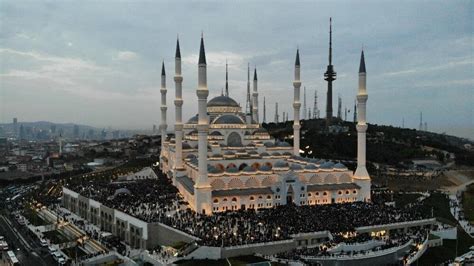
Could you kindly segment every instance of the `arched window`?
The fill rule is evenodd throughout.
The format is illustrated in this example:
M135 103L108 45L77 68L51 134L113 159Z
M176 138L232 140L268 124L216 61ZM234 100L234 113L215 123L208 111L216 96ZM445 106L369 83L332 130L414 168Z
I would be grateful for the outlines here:
M241 137L237 132L234 132L230 133L227 139L227 145L230 147L240 147L242 146L242 142Z
M252 196L250 196L250 200L253 201L254 201L254 197Z
M353 190L353 194L357 194L357 191L355 190Z
M213 201L214 203L218 203L218 199L214 199Z
M234 197L233 199L232 197L232 201L235 202L238 200Z
M345 193L346 195L350 193L349 190L348 191L347 189Z
M342 191L338 191L338 194L341 195L342 193Z
M327 192L323 192L323 196L327 196Z
M271 199L272 198L270 194L269 196L268 194L267 199Z
M223 201L226 202L229 200L226 198L224 198Z

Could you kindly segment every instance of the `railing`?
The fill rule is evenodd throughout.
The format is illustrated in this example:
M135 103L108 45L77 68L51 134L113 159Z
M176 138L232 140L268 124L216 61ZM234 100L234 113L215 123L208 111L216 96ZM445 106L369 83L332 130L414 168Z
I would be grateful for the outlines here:
M405 265L409 265L413 263L422 256L427 249L428 248L428 244L429 238L427 234L425 241L421 244L421 246L418 251L414 254L409 256L405 264Z

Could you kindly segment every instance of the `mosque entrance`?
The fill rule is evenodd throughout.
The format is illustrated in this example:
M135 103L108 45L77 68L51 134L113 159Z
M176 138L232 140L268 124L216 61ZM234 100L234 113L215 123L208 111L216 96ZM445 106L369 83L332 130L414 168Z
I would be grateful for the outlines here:
M246 208L245 204L242 204L241 206L241 210L245 210Z
M293 203L292 195L287 195L286 200L287 204L292 203Z

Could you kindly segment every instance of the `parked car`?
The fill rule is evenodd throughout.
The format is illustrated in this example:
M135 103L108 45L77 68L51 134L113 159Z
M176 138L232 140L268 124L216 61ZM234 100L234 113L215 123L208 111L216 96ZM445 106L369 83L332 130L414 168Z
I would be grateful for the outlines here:
M48 242L46 240L42 239L40 239L40 245L43 247L47 247L48 246Z

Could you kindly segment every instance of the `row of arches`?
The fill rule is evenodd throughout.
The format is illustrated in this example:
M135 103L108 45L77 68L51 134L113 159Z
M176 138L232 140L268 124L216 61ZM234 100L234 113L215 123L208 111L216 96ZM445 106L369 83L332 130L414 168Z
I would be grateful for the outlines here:
M267 176L261 180L253 176L248 178L238 177L233 178L226 182L222 179L214 179L211 183L213 190L236 189L258 187L270 187L278 182L277 176ZM347 183L352 183L352 178L348 174L344 174L339 177L330 174L325 176L323 175L314 175L308 178L304 176L299 176L300 182L310 184L324 184Z
M214 167L222 171L224 171L231 168L236 168L240 171L249 166L249 164L245 163L244 163L237 165L233 163L230 163L226 166L222 165L224 164L218 163L214 165ZM268 162L266 162L262 164L258 162L254 162L253 164L250 164L251 168L255 170L258 170L262 165L266 165L270 167L272 167L272 163Z

